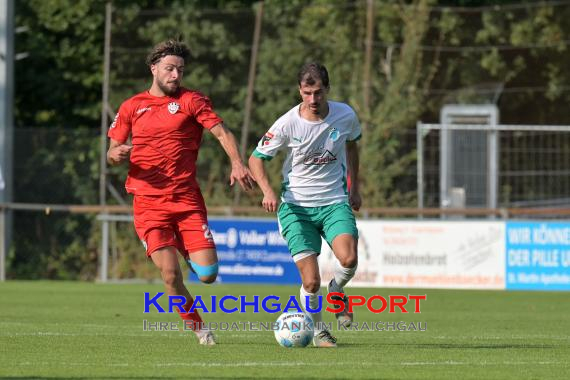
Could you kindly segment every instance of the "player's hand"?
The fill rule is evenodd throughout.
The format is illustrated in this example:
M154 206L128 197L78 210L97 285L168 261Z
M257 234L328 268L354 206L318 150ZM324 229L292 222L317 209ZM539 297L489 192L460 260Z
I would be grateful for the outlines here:
M232 170L230 174L230 184L232 187L237 180L243 190L246 191L252 190L255 180L249 168L241 163L236 164L232 164Z
M129 159L130 152L132 148L133 147L125 144L122 144L117 146L110 149L109 148L108 155L108 160L114 165L119 164L124 161Z
M349 203L352 209L358 212L362 204L361 196L360 196L359 192L353 192L351 191L349 195Z
M264 196L262 202L262 207L268 212L276 212L278 207L278 200L275 194L274 193L270 193L268 194L264 194Z

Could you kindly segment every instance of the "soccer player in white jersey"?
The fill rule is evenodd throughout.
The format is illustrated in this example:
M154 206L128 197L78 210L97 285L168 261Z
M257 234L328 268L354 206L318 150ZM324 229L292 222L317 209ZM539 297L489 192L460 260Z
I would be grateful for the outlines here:
M250 169L263 193L262 207L268 212L277 212L280 229L300 273L302 284L300 291L301 303L306 312L308 306L313 310L318 310L321 280L317 258L321 249L321 236L328 242L338 260L334 275L328 286L328 291L342 293L337 299L344 301L345 311L336 314L337 319L346 327L352 323L352 313L348 313L348 301L343 288L354 275L357 267L357 251L358 233L352 208L357 211L361 205L358 183L359 157L356 142L361 136L361 129L357 116L351 107L343 103L328 101L329 77L325 67L317 63L309 63L302 67L298 75L299 92L303 101L278 119L260 141L249 160ZM287 155L282 170L283 180L280 206L277 196L270 185L263 161L271 160L280 149L286 149ZM318 347L336 347L336 338L323 328L321 312L309 313L315 323L314 345Z

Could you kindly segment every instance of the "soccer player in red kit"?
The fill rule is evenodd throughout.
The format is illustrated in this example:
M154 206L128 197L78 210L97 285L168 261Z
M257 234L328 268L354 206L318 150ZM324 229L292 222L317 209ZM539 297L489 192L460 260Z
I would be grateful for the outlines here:
M133 205L135 229L146 250L146 254L160 270L168 295L184 296L186 300L185 311L180 314L186 325L194 326L200 344L209 345L216 344L212 332L200 329L202 321L198 312L188 312L194 300L184 285L182 272L178 262L177 251L181 253L202 282L210 283L216 280L218 269L218 262L214 241L208 226L206 207L196 179L196 161L204 129L209 130L219 141L231 161L230 185L238 182L245 191L251 189L254 181L249 169L243 163L238 151L235 137L224 125L222 120L213 110L209 98L199 92L180 87L189 50L184 43L174 40L168 40L155 46L146 61L154 78L150 89L131 97L122 104L109 130L110 145L107 155L109 164L116 165L130 159L130 167L125 187L128 192L134 195ZM128 144L129 135L133 142Z

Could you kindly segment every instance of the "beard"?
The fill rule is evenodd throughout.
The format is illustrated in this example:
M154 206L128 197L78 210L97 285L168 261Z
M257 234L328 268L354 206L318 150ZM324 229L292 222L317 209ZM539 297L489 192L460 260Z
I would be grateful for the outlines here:
M177 93L181 85L177 82L172 82L165 84L166 83L157 82L157 84L160 89L164 94L169 95L173 95Z

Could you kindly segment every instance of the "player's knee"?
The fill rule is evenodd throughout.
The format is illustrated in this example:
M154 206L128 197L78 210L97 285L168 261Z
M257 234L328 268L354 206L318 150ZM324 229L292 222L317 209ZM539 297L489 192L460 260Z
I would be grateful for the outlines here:
M213 274L215 275L207 276L203 276L199 277L200 281L204 283L209 284L215 282L216 278L217 278L217 274Z
M353 268L357 266L358 262L358 258L356 254L352 254L347 256L340 259L339 260L340 265L345 268Z
M211 283L215 281L217 277L219 267L218 262L210 265L201 265L191 261L192 268L202 283Z
M178 278L178 272L174 269L163 269L162 268L161 273L165 286L170 287L175 287L176 284L179 279Z
M306 291L310 293L315 293L319 291L320 287L320 278L316 277L303 281L303 286Z

